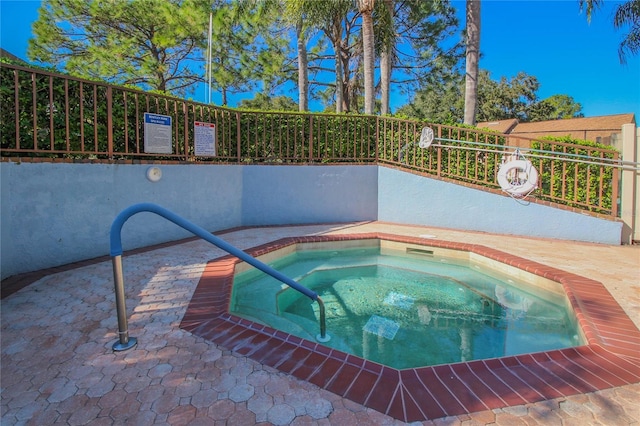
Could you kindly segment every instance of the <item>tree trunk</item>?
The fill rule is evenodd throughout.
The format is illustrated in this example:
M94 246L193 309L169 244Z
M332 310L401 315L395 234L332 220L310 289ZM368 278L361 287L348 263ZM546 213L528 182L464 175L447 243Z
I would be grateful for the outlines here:
M472 125L476 125L476 119L477 105L479 61L480 39L480 0L466 0L466 63L465 86L465 95L464 124Z
M343 49L344 45L340 44L341 49L340 56L341 60L342 80L342 88L343 92L342 97L343 104L342 111L348 113L354 110L358 112L357 103L355 108L353 108L354 102L354 86L358 82L353 81L349 67L349 63L352 57L348 49ZM357 75L353 78L357 79Z
M309 84L308 77L308 62L306 46L306 40L303 31L303 25L301 19L296 26L297 44L298 66L298 71L299 111L308 111L308 88Z
M341 55L341 26L338 18L337 23L334 18L332 39L333 43L335 58L335 71L336 87L335 91L336 101L336 113L340 113L343 112L344 95L344 88Z
M374 79L375 58L374 43L374 38L373 19L372 14L375 0L358 0L358 4L359 10L362 15L362 29L363 49L364 65L363 63L364 73L364 114L373 114L375 106Z
M390 39L390 41L386 43L381 53L380 63L381 81L381 115L386 115L390 114L390 86L392 66L393 44ZM384 0L387 11L390 17L390 21L393 26L394 14L394 0Z

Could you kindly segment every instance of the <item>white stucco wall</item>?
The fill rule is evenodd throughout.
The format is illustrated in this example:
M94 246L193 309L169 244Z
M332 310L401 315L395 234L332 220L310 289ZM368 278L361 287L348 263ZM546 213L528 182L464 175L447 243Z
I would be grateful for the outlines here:
M347 222L373 220L502 233L615 244L620 244L621 223L535 204L524 206L507 197L436 180L376 165L337 166L161 165L162 179L154 183L146 179L147 165L40 163L23 163L1 162L0 167L1 196L0 209L0 270L2 279L13 275L109 254L109 230L114 219L122 210L136 203L147 202L155 203L210 231L253 225ZM123 227L122 242L125 250L191 236L188 232L151 213L140 213L129 219Z
M441 181L385 167L379 167L378 187L379 209L378 220L383 221L495 233L571 240L612 244L620 244L622 227L622 222L597 218L593 216L533 203L528 203L515 200L510 197Z

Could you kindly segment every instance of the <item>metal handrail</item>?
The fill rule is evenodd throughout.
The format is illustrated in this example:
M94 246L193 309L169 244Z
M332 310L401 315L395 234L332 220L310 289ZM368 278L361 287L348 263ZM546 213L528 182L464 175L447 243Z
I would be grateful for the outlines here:
M326 330L325 307L317 293L301 285L295 281L248 254L207 231L170 211L153 203L139 203L131 206L121 212L113 221L110 232L110 253L113 265L119 340L113 346L113 350L122 351L134 347L137 343L137 338L129 337L126 310L124 290L124 279L122 265L122 252L121 232L123 224L132 216L141 212L149 212L154 213L170 221L232 255L253 266L317 302L320 310L320 333L317 337L318 341L324 342L329 340Z
M529 156L549 160L554 160L571 162L606 167L610 167L628 170L640 170L640 163L632 161L625 161L619 158L595 157L587 155L533 148L520 148L519 150ZM466 147L457 146L456 148L460 148L472 151L477 151L503 154L514 149L512 146L484 143L470 141L440 138L434 138L434 140L479 146L482 148ZM615 152L613 151L606 151L600 148L585 145L579 148L583 150L590 150L604 152ZM437 144L435 143L430 146L435 147L447 148L449 146L445 144ZM407 144L402 148L403 150L411 144ZM551 154L549 155L539 155L541 154ZM418 142L411 142L414 144Z

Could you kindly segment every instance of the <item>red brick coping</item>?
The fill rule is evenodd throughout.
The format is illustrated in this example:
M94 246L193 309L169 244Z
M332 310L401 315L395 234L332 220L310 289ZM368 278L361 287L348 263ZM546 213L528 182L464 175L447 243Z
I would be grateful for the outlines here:
M297 243L367 239L379 239L472 252L496 260L561 283L577 316L579 325L587 339L587 345L573 348L445 365L398 370L333 349L233 315L228 312L235 265L240 260L229 255L208 262L181 324L182 328L240 354L405 422L420 421L528 403L605 389L640 382L640 332L603 285L599 282L483 246L378 233L297 237L281 239L246 251L254 257Z

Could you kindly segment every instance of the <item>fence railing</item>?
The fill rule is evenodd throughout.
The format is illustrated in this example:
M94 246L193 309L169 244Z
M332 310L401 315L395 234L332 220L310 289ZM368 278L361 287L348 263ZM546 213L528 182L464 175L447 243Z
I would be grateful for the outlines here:
M530 146L525 151L540 172L539 189L534 193L537 198L615 217L617 213L619 155L616 150L542 140L535 140L482 131L474 128L461 128L417 121L377 116L245 111L215 106L120 86L115 86L35 69L1 63L0 68L0 154L4 157L51 157L114 160L158 160L206 163L322 163L382 163L443 178L499 189L497 173L504 156L513 151L513 146ZM159 153L145 151L145 112L171 117L170 150ZM195 122L212 123L215 127L215 155L199 155L195 146ZM429 149L421 149L417 143L423 126L432 127L436 140Z

